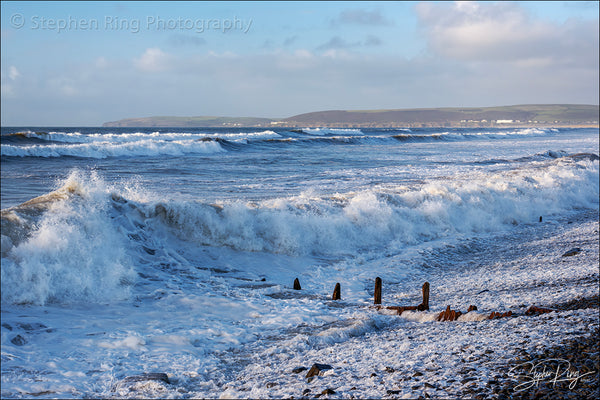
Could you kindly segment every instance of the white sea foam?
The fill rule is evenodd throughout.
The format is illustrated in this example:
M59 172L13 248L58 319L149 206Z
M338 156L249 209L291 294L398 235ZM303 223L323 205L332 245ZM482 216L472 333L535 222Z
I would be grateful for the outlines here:
M536 222L540 215L551 215L581 208L598 207L598 161L566 159L536 163L534 168L482 175L478 179L432 182L398 190L377 191L373 189L326 198L310 195L270 200L252 204L229 202L216 206L192 202L141 202L125 200L127 208L114 204L107 185L95 176L91 180L78 173L73 174L65 185L78 185L77 194L55 202L43 216L28 239L8 251L2 267L2 296L6 301L40 303L87 298L97 301L127 290L126 281L132 278L132 264L126 232L132 237L148 236L153 232L167 232L189 243L249 251L264 251L279 254L336 256L403 249L409 245L447 237L497 231L519 224ZM143 231L135 226L140 214L145 221ZM165 247L154 242L163 234L152 239L154 247ZM10 246L10 240L3 238L3 247ZM118 211L117 217L110 214Z
M206 138L219 138L231 140L264 139L282 137L275 132L270 130L256 132L216 132L212 133L202 132L136 132L106 133L93 133L83 134L79 132L36 132L28 131L19 133L26 137L41 139L51 142L78 143L86 143L103 142L120 143L137 142L145 140L164 141L191 141Z
M50 204L47 210L33 226L26 239L10 248L3 248L2 269L2 302L43 304L50 302L109 301L126 297L130 286L135 277L131 260L128 256L124 239L112 222L109 216L110 208L106 184L94 174L86 177L74 172L67 180L64 186L73 188L73 194L67 198L57 199ZM5 239L12 226L3 224L3 243L11 241Z
M556 129L530 128L520 128L522 129L490 131L489 130L475 131L447 131L434 134L439 138L454 140L469 139L501 139L526 136L533 137L540 137L554 134L559 131Z
M574 161L569 159L536 164L535 168L483 175L463 180L432 182L396 191L388 189L384 192L369 190L338 195L334 200L302 196L295 198L270 200L255 204L236 202L224 203L217 207L193 203L148 204L144 207L146 215L156 217L175 230L176 234L204 245L225 246L248 251L265 251L287 254L345 254L386 247L401 248L407 245L457 234L469 234L496 231L517 224L535 222L540 215L549 215L579 208L592 208L598 205L598 163L588 160Z
M258 140L273 139L282 138L282 136L275 132L270 130L264 130L266 131L254 132L228 133L220 133L218 132L213 135L210 135L210 137L216 137L232 141L242 141L246 142L249 140Z
M91 158L124 157L169 155L174 156L189 154L211 154L225 151L218 142L212 141L186 140L188 141L176 140L171 141L144 139L135 141L127 141L120 143L108 142L94 142L78 144L58 144L21 146L1 145L1 156L32 157L42 157L46 158L68 156Z
M36 132L28 130L27 131L19 132L18 135L30 138L34 138L42 140L64 142L79 143L86 140L84 135L79 132Z
M519 129L510 130L488 131L483 131L471 133L468 133L468 135L484 136L489 137L520 136L541 136L553 133L560 132L554 128L521 128Z
M348 136L357 135L362 136L363 132L359 129L353 129L331 128L305 128L301 130L306 134L318 136L331 135L337 135Z

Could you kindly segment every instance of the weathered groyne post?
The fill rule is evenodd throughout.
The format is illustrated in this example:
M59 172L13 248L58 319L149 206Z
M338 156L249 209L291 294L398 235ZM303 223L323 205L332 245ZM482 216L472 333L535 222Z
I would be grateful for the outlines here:
M380 277L377 277L375 280L374 300L374 304L381 304L382 294L382 281Z
M341 298L341 287L340 283L336 283L332 297L332 300L340 300Z
M428 311L429 309L429 290L430 286L428 282L425 282L422 287L422 294L423 300L421 304L417 307L417 310L422 311Z

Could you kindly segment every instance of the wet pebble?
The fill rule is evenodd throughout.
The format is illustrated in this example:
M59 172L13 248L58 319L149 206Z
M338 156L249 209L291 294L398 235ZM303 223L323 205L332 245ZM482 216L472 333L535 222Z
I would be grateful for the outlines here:
M27 340L22 336L21 335L17 335L10 340L14 345L21 346L27 344Z

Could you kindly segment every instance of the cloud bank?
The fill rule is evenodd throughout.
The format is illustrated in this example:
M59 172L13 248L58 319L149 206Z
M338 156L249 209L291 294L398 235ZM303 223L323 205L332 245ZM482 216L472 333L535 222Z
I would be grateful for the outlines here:
M567 63L584 67L598 67L598 19L589 21L569 20L562 24L554 24L545 21L535 20L515 3L494 3L484 4L469 2L460 2L451 4L420 3L416 8L421 25L421 29L428 41L431 51L442 56L461 61L470 61L513 63L517 62L523 65L537 60L537 65L559 65Z
M598 19L570 20L560 23L536 19L515 3L421 3L414 8L423 45L418 56L407 57L393 51L375 51L391 43L400 48L405 45L402 37L389 37L376 30L365 30L361 39L347 39L333 28L330 39L324 38L310 46L300 46L304 36L297 34L280 37L259 51L242 54L212 48L210 41L177 37L158 45L138 50L127 58L116 58L104 53L84 64L38 70L35 75L18 65L2 66L2 124L7 125L33 124L42 125L97 125L109 120L157 115L211 115L283 117L316 110L459 106L487 106L532 103L598 103ZM336 21L350 25L374 27L392 23L378 13L350 10L340 14ZM182 47L196 51L179 51Z

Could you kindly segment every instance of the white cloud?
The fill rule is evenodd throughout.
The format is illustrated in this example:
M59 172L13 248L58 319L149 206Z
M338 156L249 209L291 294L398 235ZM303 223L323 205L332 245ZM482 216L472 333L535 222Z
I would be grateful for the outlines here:
M2 96L8 97L12 97L16 94L16 90L17 80L21 75L18 69L14 66L10 66L6 72L3 68L1 71L1 76L0 80L1 92Z
M55 94L58 99L58 95L62 95L66 97L73 97L78 96L82 93L77 87L84 87L85 83L80 79L59 75L48 79L45 83L46 88L51 92L55 93Z
M294 56L298 57L300 59L309 59L313 58L313 56L311 52L305 49L299 49L295 51L294 52Z
M139 69L143 71L150 72L159 72L167 70L171 67L171 56L164 52L159 48L148 48L140 58L134 60L134 65Z
M108 67L108 62L105 57L98 57L95 62L95 64L96 68L103 69Z
M21 76L20 72L18 70L15 66L10 66L9 71L9 79L14 81L15 80Z
M458 60L466 61L501 62L522 62L528 60L544 60L559 63L574 63L597 66L598 54L598 19L582 21L569 20L562 24L535 19L516 3L491 3L458 2L454 3L419 3L416 8L422 31L427 39L431 50L436 54Z

